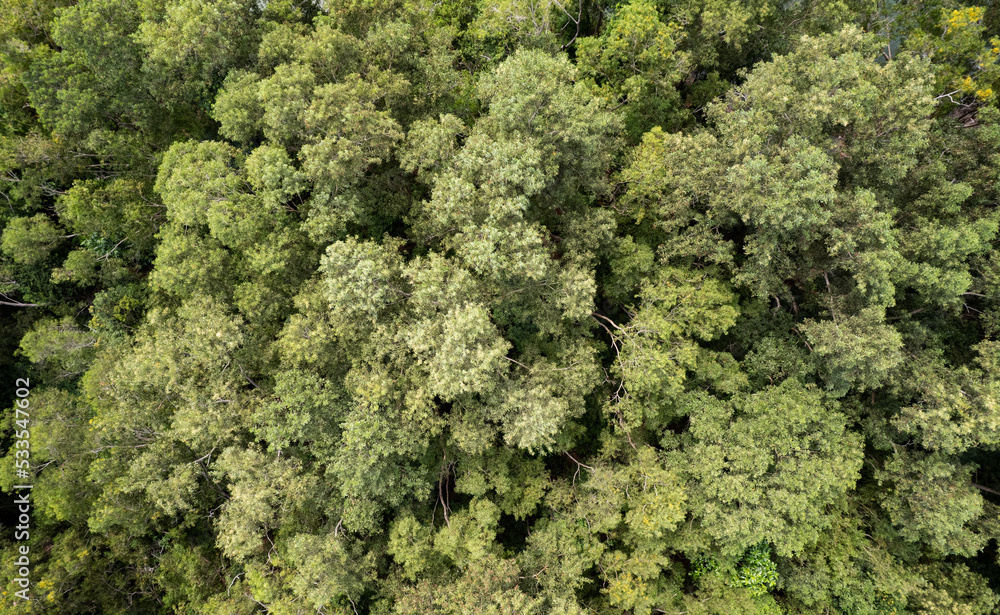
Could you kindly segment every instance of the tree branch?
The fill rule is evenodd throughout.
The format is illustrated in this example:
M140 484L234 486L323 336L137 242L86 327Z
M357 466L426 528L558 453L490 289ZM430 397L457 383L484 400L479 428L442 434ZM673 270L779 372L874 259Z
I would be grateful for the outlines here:
M995 495L1000 495L1000 491L995 490L991 488L978 484L973 482L972 485L978 489Z

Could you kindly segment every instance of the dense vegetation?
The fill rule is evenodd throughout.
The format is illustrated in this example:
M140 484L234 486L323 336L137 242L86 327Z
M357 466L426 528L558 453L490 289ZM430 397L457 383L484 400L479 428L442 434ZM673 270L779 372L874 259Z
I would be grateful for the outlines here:
M1000 206L1000 5L966 6L947 0L338 0L322 6L290 0L0 0L0 336L6 458L0 460L5 511L13 511L15 377L31 379L32 597L26 604L11 583L18 543L4 531L0 613L125 614L791 614L995 614L1000 596Z

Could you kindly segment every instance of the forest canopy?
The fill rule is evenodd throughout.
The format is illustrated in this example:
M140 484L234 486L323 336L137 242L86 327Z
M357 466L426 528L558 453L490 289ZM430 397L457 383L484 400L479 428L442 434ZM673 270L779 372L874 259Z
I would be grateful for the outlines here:
M986 615L1000 610L1000 3L961 4L950 0L274 0L0 0L0 391L2 407L0 614L679 615ZM31 484L30 542L15 537L16 503ZM31 546L30 591L15 583L25 545Z

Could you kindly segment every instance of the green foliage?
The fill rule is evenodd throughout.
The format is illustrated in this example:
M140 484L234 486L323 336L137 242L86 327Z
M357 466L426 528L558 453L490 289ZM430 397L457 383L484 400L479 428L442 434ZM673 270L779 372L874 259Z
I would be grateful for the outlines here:
M260 9L256 3L237 0L211 1L193 0L188 2L171 3L152 1L143 3L143 20L133 38L144 50L143 68L153 94L168 100L194 100L204 99L229 70L248 63L257 45L257 33L254 21Z
M1000 58L997 8L944 2L637 0L567 3L560 0L352 0L341 2L198 0L0 1L0 327L3 343L1 488L31 482L31 607L9 589L0 599L0 613L242 614L258 613L558 615L992 613L996 608L1000 423L1000 156ZM0 538L0 564L14 571L20 542ZM30 453L29 479L14 469Z
M21 340L21 351L32 363L47 363L56 370L54 377L58 379L76 376L84 372L91 360L90 350L97 342L91 333L82 330L76 326L72 319L67 317L59 321L51 320L40 320Z
M100 337L106 336L113 339L132 333L141 322L148 293L144 287L136 284L130 284L107 289L95 296L91 309L92 318L87 326Z
M705 528L729 554L738 553L763 539L773 544L778 555L787 557L809 547L832 522L829 509L856 483L862 462L855 435L846 430L846 419L821 392L788 379L781 384L725 401L702 394L691 394L691 442L687 460L700 500L696 508Z
M58 227L45 214L37 214L31 217L21 217L11 220L4 229L0 246L6 255L18 263L28 265L33 265L48 257L63 237Z
M972 468L942 454L908 454L901 451L886 462L885 467L876 475L881 484L890 483L879 499L904 540L925 542L928 547L943 554L960 553L974 553L980 549L985 536L974 534L966 525L982 513L982 499L979 493L971 484Z
M779 577L777 565L771 558L772 552L770 546L765 543L760 543L747 549L732 572L728 581L729 587L748 588L750 597L763 596L775 587ZM711 556L700 556L693 561L690 576L693 582L700 584L710 584L709 575L717 575L721 570L719 562Z
M587 75L595 79L597 94L607 99L609 106L626 104L625 121L629 136L636 140L649 129L658 124L676 125L684 121L679 109L680 98L674 86L689 69L690 55L679 50L677 45L685 37L681 27L676 21L664 22L655 3L649 0L636 0L620 5L616 10L613 18L600 35L581 39L578 48L578 62Z
M231 140L243 143L251 142L259 133L263 116L263 109L258 99L259 78L256 74L236 68L228 73L220 91L216 97L212 111L212 116L220 125L219 131L221 135Z
M750 548L743 557L732 581L732 585L736 587L744 587L749 589L751 596L759 596L764 594L775 587L778 579L777 565L771 560L771 552L770 547L762 543Z

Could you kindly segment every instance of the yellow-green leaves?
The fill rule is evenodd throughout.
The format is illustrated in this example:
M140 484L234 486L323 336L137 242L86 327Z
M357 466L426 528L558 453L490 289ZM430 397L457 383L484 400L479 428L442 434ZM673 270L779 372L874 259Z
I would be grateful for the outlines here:
M970 6L948 3L937 12L938 19L933 28L917 29L907 40L907 46L932 59L936 74L937 100L950 107L964 103L969 104L995 103L998 84L1000 80L1000 38L988 27L988 19L994 7Z
M432 394L440 396L443 401L450 401L461 395L476 392L484 392L495 385L495 377L506 364L502 361L510 347L490 321L488 313L480 304L452 305L441 316L419 322L411 329L402 333L399 341L407 344L427 371L429 377L426 383Z
M281 519L309 499L316 485L316 477L301 473L301 464L294 459L268 455L253 447L248 449L234 448L223 451L213 473L217 478L229 480L229 496L219 518L219 545L228 556L238 560L244 560L268 550L266 534L278 527Z
M59 321L46 319L36 323L32 330L26 333L20 342L20 350L32 363L46 363L56 380L82 374L92 359L93 349L97 340L93 333L79 329L71 317Z
M204 97L215 83L221 80L229 69L245 64L257 45L257 32L254 26L254 18L259 10L258 5L244 0L186 0L182 2L170 2L161 7L159 2L146 2L144 20L133 37L142 46L145 53L144 70L161 95L171 96L182 100L187 97Z
M639 295L641 302L630 322L617 324L600 315L594 316L613 338L617 357L612 368L623 384L618 395L629 428L637 428L645 424L659 426L679 394L683 391L688 371L694 371L702 352L697 340L709 341L724 333L734 324L738 313L735 296L728 286L702 273L663 266L643 285Z
M42 611L56 613L543 615L988 613L998 601L988 582L1000 576L984 549L1000 535L993 495L999 490L1000 312L1000 114L994 106L999 54L991 10L945 3L844 0L341 0L144 0L0 1L0 122L0 342L6 394L30 387L30 422L11 411L0 426L32 433L32 574ZM0 484L15 486L23 445L1 453ZM16 543L3 543L0 561L14 566ZM20 612L7 591L0 613Z
M996 450L1000 443L1000 381L998 377L998 343L984 340L972 349L977 352L974 365L951 366L940 357L922 356L907 365L906 389L912 392L914 404L901 409L893 422L897 428L918 438L922 446L928 450L956 454L972 449Z
M21 217L11 220L3 231L1 247L4 254L16 262L29 265L34 264L46 258L53 249L60 243L63 238L62 232L50 218L42 213L29 217Z
M244 182L239 171L240 155L236 149L226 144L208 141L199 143L191 142L176 144L165 156L154 188L164 196L168 219L172 222L185 226L196 226L208 223L209 212L215 207L224 207L236 199Z
M911 542L921 542L941 555L974 553L980 550L987 537L974 531L968 525L982 513L983 499L972 484L973 467L962 463L956 458L940 453L911 453L903 449L892 456L876 474L880 489L878 500L903 538Z
M853 29L845 29L837 34L803 39L793 53L760 66L746 83L728 93L725 100L712 106L708 114L717 122L727 145L742 153L762 148L768 151L795 135L829 151L834 162L858 175L857 182L898 182L915 162L915 155L926 143L927 117L933 109L928 82L922 75L926 70L926 63L906 55L882 66L870 60L878 41Z
M263 109L263 124L265 137L272 142L286 146L301 142L305 134L305 116L316 82L316 77L310 66L299 63L291 63L278 66L273 76L259 85L258 96Z
M384 244L360 242L352 238L345 241L330 244L320 266L326 281L325 295L330 304L335 321L346 326L360 317L364 317L374 323L383 311L402 301L409 295L407 284L401 270L402 259L399 253L400 241L390 239Z
M686 402L691 413L690 443L686 448L696 499L695 510L705 528L729 554L738 553L763 539L775 545L777 554L784 556L802 552L817 541L821 531L831 525L828 507L841 499L857 480L862 460L858 437L846 430L846 419L821 392L790 379L780 385L725 401L701 394L692 394Z
M396 144L404 136L401 128L388 112L376 109L375 103L385 95L384 87L363 81L357 74L345 76L342 82L323 84L315 89L312 102L303 114L304 134L315 135L303 146L300 154L304 173L320 187L339 188L355 182L366 169L387 159ZM285 104L294 104L293 99L287 98Z
M672 19L673 15L664 14L655 2L648 0L632 0L617 7L613 18L602 31L601 35L581 38L578 43L578 64L584 74L594 80L594 90L610 108L624 105L625 122L631 136L636 137L658 123L670 121L670 116L679 117L679 98L675 86L690 68L690 55L677 49L685 35L680 24Z
M376 556L370 551L366 552L363 542L351 540L335 530L323 535L300 533L288 539L288 569L292 572L290 586L291 593L316 609L324 609L332 605L339 605L344 609L363 594L367 583L375 577Z
M676 40L683 37L679 24L672 22L665 24L655 3L648 0L633 0L617 8L614 20L605 28L602 36L583 39L580 43L580 62L588 72L599 75L613 88L623 88L625 92L640 93L642 87L635 87L648 83L656 87L667 87L677 80L687 67L687 54L676 53Z
M435 173L456 154L458 149L457 138L468 130L458 117L450 114L442 114L438 120L431 119L421 120L414 123L406 137L406 144L401 148L400 161L401 167L409 172L417 171L422 176Z
M212 110L212 117L221 124L219 131L222 136L237 142L250 142L261 129L264 110L258 98L259 78L256 74L243 70L233 70L228 73L216 97Z
M807 320L800 327L811 344L811 350L820 357L820 372L828 387L839 395L853 387L860 391L876 388L886 381L893 371L902 361L902 336L890 325L884 324L878 310L870 309L855 315L820 321Z

